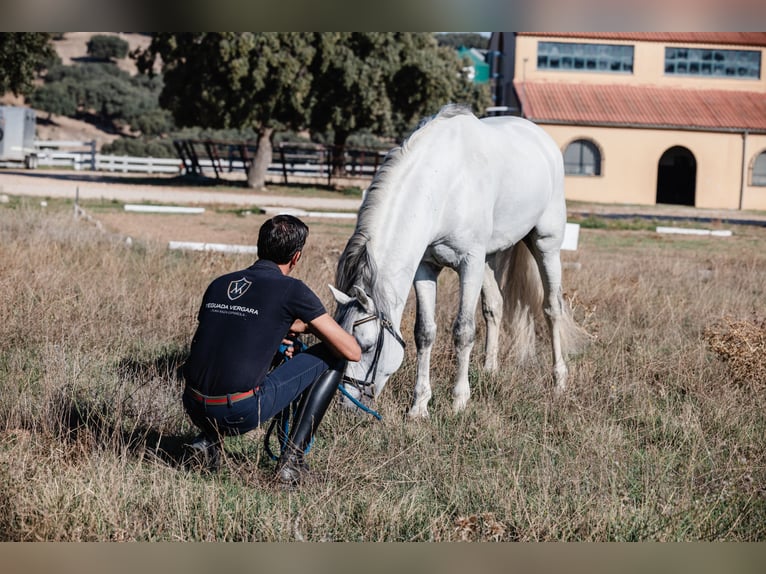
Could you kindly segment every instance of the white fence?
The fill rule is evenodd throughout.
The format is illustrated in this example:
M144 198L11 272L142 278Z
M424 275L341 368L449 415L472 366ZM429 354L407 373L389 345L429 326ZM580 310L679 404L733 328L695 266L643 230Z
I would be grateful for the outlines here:
M38 153L38 165L42 166L73 169L117 172L181 174L185 171L183 161L177 158L163 158L141 157L94 154L87 152L65 152L44 150ZM323 165L289 163L284 166L291 174L324 175ZM243 164L240 160L215 162L220 172L235 171L243 172ZM274 174L283 174L283 167L281 163L271 163L267 172ZM208 169L213 172L213 161L200 158L197 163L204 169Z
M180 159L172 158L160 158L121 156L96 154L92 151L81 151L65 152L52 149L40 148L38 152L38 166L62 168L70 168L76 170L89 170L119 172L162 173L178 174L183 172L183 164ZM64 143L62 142L44 142L46 146L55 143Z
M176 158L160 158L106 155L95 153L95 146L89 142L49 141L39 141L35 143L38 150L38 166L61 168L128 173L184 174L185 170L183 160ZM321 177L327 176L329 167L325 162L317 162L306 156L283 155L280 161L273 161L266 170L271 175L301 175ZM208 159L199 159L198 163L204 170L224 172L244 172L243 162L239 160L219 159L214 162ZM348 164L347 169L349 174L372 177L377 169L377 165ZM89 150L69 151L61 151L53 147L89 147Z

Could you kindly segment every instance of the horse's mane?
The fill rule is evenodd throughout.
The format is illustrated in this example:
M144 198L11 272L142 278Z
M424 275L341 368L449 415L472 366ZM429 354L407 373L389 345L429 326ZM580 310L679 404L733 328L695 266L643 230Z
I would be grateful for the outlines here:
M368 288L374 285L377 277L377 268L367 249L369 237L357 228L347 243L339 261L336 273L335 286L347 294L356 283Z
M346 293L356 284L363 286L372 298L379 311L387 312L385 301L378 288L377 267L368 250L368 244L375 219L375 215L386 198L385 190L393 172L416 142L435 123L460 115L472 115L470 108L461 105L449 104L440 109L438 113L421 121L415 131L398 146L389 151L366 191L364 200L359 210L356 228L348 242L339 260L335 282L336 287Z

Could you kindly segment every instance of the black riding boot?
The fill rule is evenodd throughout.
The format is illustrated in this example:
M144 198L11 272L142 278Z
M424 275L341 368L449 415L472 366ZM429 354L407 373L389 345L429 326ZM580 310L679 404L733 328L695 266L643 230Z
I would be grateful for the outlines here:
M304 393L297 410L287 442L281 453L277 466L277 477L279 481L286 484L294 485L301 481L301 475L309 469L304 460L304 453L330 404L342 378L343 370L330 369L324 372Z
M216 472L220 467L220 458L222 446L222 438L216 433L212 431L203 432L196 436L192 442L184 445L186 449L186 462L206 470Z

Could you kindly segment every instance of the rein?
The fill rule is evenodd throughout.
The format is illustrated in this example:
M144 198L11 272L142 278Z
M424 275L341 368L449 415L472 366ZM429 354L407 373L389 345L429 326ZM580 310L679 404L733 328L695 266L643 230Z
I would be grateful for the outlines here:
M372 314L353 323L352 330L359 325L375 320L379 320L381 325L378 334L373 362L367 372L364 380L355 379L344 375L337 389L358 408L378 420L382 420L382 416L377 411L366 405L356 398L346 389L345 385L349 384L358 390L363 397L370 399L374 399L374 392L372 388L377 370L384 335L387 330L404 349L406 344L402 337L397 333L391 321L380 315ZM274 416L264 438L264 450L272 460L280 459L272 450L270 446L271 437L279 419L282 418L280 432L278 432L280 452L284 450L289 432L289 414L285 417ZM312 440L305 452L309 450L313 441L313 436ZM290 407L286 407L289 411Z
M344 375L339 386L341 393L345 396L356 406L362 410L373 416L380 421L382 417L378 412L365 405L360 401L352 396L344 386L349 384L359 391L362 397L369 399L374 399L374 394L373 387L378 366L384 336L386 331L390 333L403 349L406 347L406 343L397 332L390 320L381 315L372 314L353 323L352 330L358 326L374 320L379 320L381 327L378 333L373 360L363 380L357 379Z

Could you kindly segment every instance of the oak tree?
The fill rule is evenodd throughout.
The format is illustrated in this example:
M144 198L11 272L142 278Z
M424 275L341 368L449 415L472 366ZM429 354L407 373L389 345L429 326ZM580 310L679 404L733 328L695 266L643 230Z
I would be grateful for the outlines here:
M299 129L305 124L308 109L306 99L311 81L308 69L314 54L309 35L301 33L240 32L236 33L161 33L154 35L150 46L144 51L135 54L140 70L151 73L157 56L161 60L164 84L159 103L171 111L178 125L222 129L226 128L251 129L257 133L257 151L248 171L248 186L257 189L264 188L267 167L271 161L273 136L276 130Z

